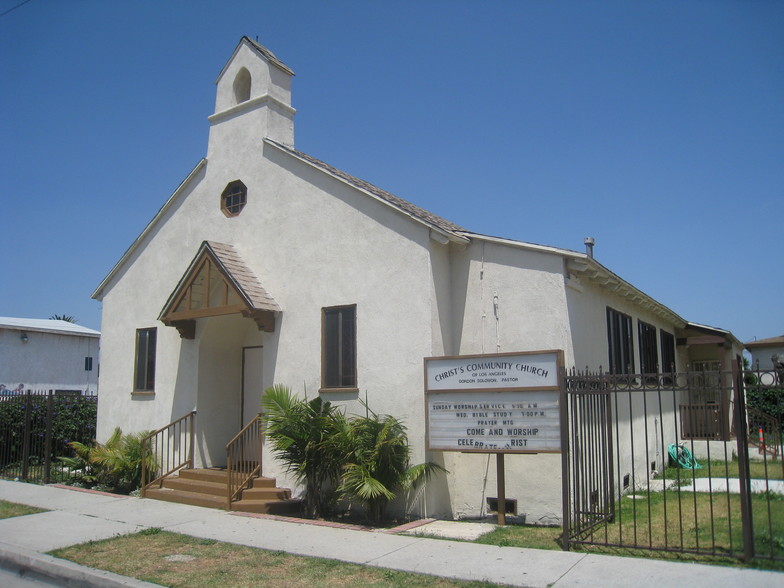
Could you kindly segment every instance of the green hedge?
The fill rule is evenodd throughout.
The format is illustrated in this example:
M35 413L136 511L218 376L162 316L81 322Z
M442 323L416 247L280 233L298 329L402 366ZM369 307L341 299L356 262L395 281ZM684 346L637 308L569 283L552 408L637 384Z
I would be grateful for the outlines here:
M51 422L47 421L48 397L43 394L0 398L0 468L19 462L22 458L25 434L25 416L29 404L30 410L30 417L28 434L30 439L30 451L31 459L43 460L46 456L45 441L48 427L51 427L51 458L73 454L68 442L75 441L90 444L95 437L97 417L97 397L81 396L52 396Z

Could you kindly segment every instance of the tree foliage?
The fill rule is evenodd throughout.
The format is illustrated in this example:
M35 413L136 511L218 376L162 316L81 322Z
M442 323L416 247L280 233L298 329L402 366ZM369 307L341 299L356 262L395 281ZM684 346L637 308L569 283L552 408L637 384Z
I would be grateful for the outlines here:
M121 430L118 426L104 445L95 441L91 446L76 441L69 444L75 451L75 457L60 458L66 465L81 472L81 480L90 486L99 485L121 493L128 493L139 488L141 484L142 458L141 440L148 435L149 431L123 435ZM156 470L155 456L149 453L145 458L148 470Z
M76 441L89 444L95 437L97 414L97 398L86 396L52 396L51 416L49 412L49 396L31 394L12 397L6 397L0 404L0 467L22 460L26 414L29 413L29 437L40 441L46 438L47 428L51 427L51 458L62 455L69 450L69 442Z
M768 386L764 384L771 375L767 373L760 377L760 372L750 370L750 362L744 356L743 360L744 374L744 381L747 407L753 409L770 416L777 420L780 429L784 424L784 376L776 374L776 378L779 382L778 386Z
M267 435L277 456L305 487L305 509L309 516L320 517L328 507L327 486L337 484L341 473L343 449L340 445L343 438L341 432L346 428L345 416L329 402L318 398L311 400L296 398L286 386L276 385L266 390L262 399L262 413Z
M343 497L361 503L371 523L378 523L385 517L387 505L401 492L412 490L427 481L433 473L446 471L440 465L430 462L410 466L410 448L405 427L402 422L390 415L377 415L370 410L368 416L355 418L350 421L346 446L349 450L342 474L340 490Z
M433 462L410 466L410 450L405 426L397 419L388 415L379 416L368 409L368 416L348 418L332 404L319 398L309 400L294 397L288 387L277 385L266 390L262 400L262 413L268 437L277 456L305 487L304 501L307 514L316 517L321 516L329 509L334 488L342 498L362 505L368 518L375 523L383 519L388 505L401 491L413 489L426 481L434 473L445 470Z
M72 323L76 323L77 319L72 315L63 315L55 314L49 317L50 320L60 320Z

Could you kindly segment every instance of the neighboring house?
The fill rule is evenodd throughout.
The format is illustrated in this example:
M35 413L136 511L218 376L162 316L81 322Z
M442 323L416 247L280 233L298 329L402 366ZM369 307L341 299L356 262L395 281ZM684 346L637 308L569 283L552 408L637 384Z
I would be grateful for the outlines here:
M35 319L0 317L0 382L7 391L24 390L50 390L61 393L97 393L98 371L100 332L76 324L61 320Z
M762 370L781 370L784 366L784 335L752 341L745 344L745 348L751 353L751 368Z
M126 431L157 428L197 409L197 464L224 465L226 442L258 412L262 390L275 383L346 406L347 413L364 414L364 399L374 412L400 417L408 427L414 463L433 459L451 472L429 484L420 512L443 517L468 517L481 513L489 456L426 451L423 376L425 357L539 350L563 350L567 365L621 372L684 370L694 362L728 369L742 348L729 332L688 322L610 271L586 253L476 234L293 148L292 71L263 46L244 36L218 77L215 113L211 115L207 157L199 162L92 294L103 303L101 396L97 437L104 440L117 425ZM560 519L560 455L523 455L507 460L507 496L515 496L531 521ZM286 479L282 466L265 452L264 474Z

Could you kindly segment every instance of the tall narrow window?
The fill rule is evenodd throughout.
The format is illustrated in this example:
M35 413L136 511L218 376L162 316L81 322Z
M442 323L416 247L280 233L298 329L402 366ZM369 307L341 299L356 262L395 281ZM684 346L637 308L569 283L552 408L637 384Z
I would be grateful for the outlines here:
M323 308L322 327L322 388L356 388L357 384L356 367L356 306Z
M646 374L652 374L659 371L658 351L657 346L656 327L647 323L638 320L638 333L640 356L640 363L641 373Z
M609 372L615 374L629 374L634 373L633 338L632 323L631 317L615 310L607 306L607 323L609 358Z
M148 328L136 330L136 344L134 386L134 392L150 392L154 391L155 377L155 365L157 328Z
M662 330L660 331L661 353L662 359L661 372L672 373L676 371L675 360L675 339L674 335Z
M93 358L91 357L85 357L85 371L92 371L93 369Z

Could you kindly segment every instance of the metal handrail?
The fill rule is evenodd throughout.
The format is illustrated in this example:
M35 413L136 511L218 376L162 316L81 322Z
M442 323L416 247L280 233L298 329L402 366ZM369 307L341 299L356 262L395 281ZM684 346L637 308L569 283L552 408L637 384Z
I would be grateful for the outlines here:
M242 491L249 486L253 478L261 473L262 457L262 445L261 415L257 415L226 445L227 455L227 498L226 507L228 511L233 501L237 500Z
M141 461L142 467L141 496L144 497L147 489L157 482L160 486L163 479L185 467L193 468L194 433L194 425L196 410L153 432L142 439L141 444ZM148 461L153 465L154 469L150 472ZM147 457L152 454L152 461Z

